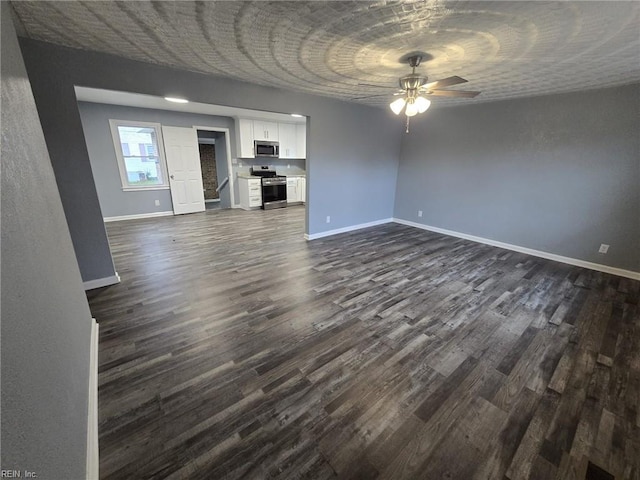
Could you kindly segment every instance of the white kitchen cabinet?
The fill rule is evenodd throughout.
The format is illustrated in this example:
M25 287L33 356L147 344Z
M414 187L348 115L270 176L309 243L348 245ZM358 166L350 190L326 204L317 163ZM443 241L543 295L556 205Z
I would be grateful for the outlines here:
M287 176L287 204L297 204L306 202L306 178L303 176Z
M295 124L280 123L278 124L279 138L279 148L280 146L279 157L282 159L291 159L300 158L297 152L297 133Z
M298 191L298 177L287 177L287 204L297 203L300 201Z
M278 141L280 145L279 157L283 159L306 159L306 124L282 123L240 118L236 124L237 148L239 158L255 158L254 145L254 140L267 141Z
M297 191L298 197L300 202L305 203L306 203L306 177L298 177L298 193Z
M237 123L237 132L238 156L241 158L254 158L254 121L252 120L240 118Z
M252 178L238 177L238 182L240 197L240 207L245 210L250 210L262 206L261 179L259 178Z
M268 122L264 121L254 120L253 123L253 136L254 140L278 141L278 123L274 122Z
M306 124L296 124L296 150L297 158L306 159Z

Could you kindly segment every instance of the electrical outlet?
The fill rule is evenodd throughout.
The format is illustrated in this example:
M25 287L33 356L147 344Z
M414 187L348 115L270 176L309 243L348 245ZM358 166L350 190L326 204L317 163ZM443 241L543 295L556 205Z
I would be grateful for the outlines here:
M291 165L289 164L288 163L287 168L290 169Z
M326 223L330 223L330 216L327 216L326 219Z
M418 210L418 217L422 217L423 213L422 210Z
M599 249L599 253L603 254L607 254L608 253L609 245L605 244L601 244Z
M156 199L155 202L155 206L160 206L160 200Z

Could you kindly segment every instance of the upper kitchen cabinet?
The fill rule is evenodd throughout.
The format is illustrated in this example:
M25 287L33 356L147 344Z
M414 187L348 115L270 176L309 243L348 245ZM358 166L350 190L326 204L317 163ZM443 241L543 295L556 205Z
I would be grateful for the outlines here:
M279 131L279 142L280 146L279 157L283 159L293 159L302 157L297 152L298 143L297 138L296 124L278 123Z
M298 158L306 159L306 136L307 134L306 123L304 124L296 124L296 151Z
M239 158L255 158L254 145L255 140L266 141L279 142L279 158L284 159L306 159L306 124L272 122L261 120L257 120L242 118L236 120L236 139Z
M253 132L254 140L279 141L278 132L278 123L274 122L270 122L254 120L253 123Z
M238 155L241 158L254 158L254 121L252 120L239 118L237 122L237 133Z

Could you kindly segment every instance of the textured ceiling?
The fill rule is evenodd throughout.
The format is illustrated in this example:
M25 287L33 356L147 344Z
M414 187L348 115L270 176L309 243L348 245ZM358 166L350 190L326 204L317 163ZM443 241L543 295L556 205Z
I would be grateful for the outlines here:
M400 77L411 70L399 60L410 52L421 51L432 57L417 69L432 81L453 75L465 77L470 82L452 89L481 90L482 94L474 99L434 98L434 104L451 105L580 90L640 82L640 2L536 2L452 2L437 0L394 2L317 2L163 1L149 2L73 1L12 1L18 20L18 28L23 36L76 48L110 53L128 58L239 79L255 83L375 105L387 105ZM357 96L382 95L356 100Z

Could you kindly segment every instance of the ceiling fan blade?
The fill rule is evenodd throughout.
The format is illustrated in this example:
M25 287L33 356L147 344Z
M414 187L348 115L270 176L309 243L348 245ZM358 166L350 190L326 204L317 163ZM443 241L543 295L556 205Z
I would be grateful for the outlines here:
M362 99L376 97L389 96L393 96L404 95L406 92L404 90L400 90L393 93L378 94L374 94L355 97L352 97L352 100Z
M431 90L455 85L468 82L469 81L458 76L451 76L453 77L448 77L440 80L428 83L421 87Z
M431 96L453 97L466 98L472 98L482 93L478 91L473 91L439 90L434 90L432 91L426 92L426 95Z
M388 94L380 94L368 95L356 97L352 97L351 100L355 100L371 98L378 97L386 97L391 95L387 93Z

